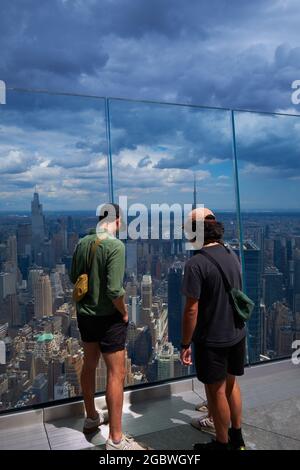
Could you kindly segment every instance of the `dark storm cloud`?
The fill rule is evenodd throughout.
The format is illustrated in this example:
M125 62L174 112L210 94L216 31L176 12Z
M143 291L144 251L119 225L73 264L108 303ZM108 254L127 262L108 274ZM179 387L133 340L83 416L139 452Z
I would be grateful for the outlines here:
M300 177L300 117L263 115L250 113L236 113L236 120L237 152L238 159L242 162L246 162L257 167L255 171L266 171L265 175L274 176L283 179L296 177Z
M199 109L186 106L173 106L137 103L130 103L116 100L111 103L110 115L112 126L111 133L113 154L118 155L123 149L136 150L138 146L146 146L157 149L162 153L166 153L166 157L161 158L154 166L161 169L172 168L190 169L199 163L204 163L213 158L226 159L231 158L231 137L230 116L229 112L221 110ZM138 166L145 162L150 163L144 157ZM162 151L167 144L168 151Z
M113 101L111 109L112 130L111 131L113 152L116 156L115 164L117 164L119 154L124 150L135 150L140 146L158 149L164 154L163 148L167 145L166 156L161 158L153 167L159 169L192 169L196 167L228 160L232 159L232 132L229 112L221 110L201 109L186 107L178 107ZM250 163L263 169L267 167L272 169L273 176L291 177L300 174L300 116L275 116L266 114L248 113L235 113L238 160L242 163ZM138 168L143 163L149 161L146 156L139 161Z
M4 0L1 6L2 12L0 22L2 58L1 70L3 78L13 85L16 79L18 85L23 84L30 88L30 80L37 86L36 79L40 76L40 87L44 87L43 80L48 86L59 77L64 77L68 80L76 80L81 73L94 74L97 67L102 67L108 59L108 54L103 51L101 46L98 42L90 44L88 34L88 25L84 24L80 15L72 15L72 8L68 8L66 3L56 0L47 3L27 0L22 5L18 2Z
M117 96L198 103L239 108L272 110L290 108L290 86L292 81L300 77L298 28L299 22L299 4L294 0L254 0L250 2L235 0L186 1L178 0L156 0L148 1L126 0L53 0L49 2L1 0L0 41L1 45L0 76L11 86L67 91L106 96Z

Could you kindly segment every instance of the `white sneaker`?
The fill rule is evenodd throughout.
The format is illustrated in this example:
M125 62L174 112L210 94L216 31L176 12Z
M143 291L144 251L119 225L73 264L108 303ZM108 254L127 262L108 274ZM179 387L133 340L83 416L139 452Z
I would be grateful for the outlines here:
M210 434L213 435L216 433L214 424L213 419L208 417L209 416L206 416L202 418L196 418L192 419L191 424L193 427L199 430Z
M83 429L83 433L87 434L94 433L98 428L101 424L105 424L108 423L108 411L106 410L97 410L99 416L94 419L90 418L85 418L84 423Z
M208 410L208 404L207 400L201 402L195 406L195 410L201 412L206 412L207 414Z
M133 439L131 436L123 434L122 439L119 444L115 444L110 438L106 441L106 450L149 450L148 446L143 446Z

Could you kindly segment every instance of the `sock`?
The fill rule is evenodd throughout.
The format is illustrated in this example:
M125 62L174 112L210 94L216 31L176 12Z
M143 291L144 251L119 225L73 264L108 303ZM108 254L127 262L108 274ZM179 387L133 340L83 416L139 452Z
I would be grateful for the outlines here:
M228 443L222 443L216 440L217 441L215 441L217 445L221 448L227 448L228 447Z
M245 445L242 433L242 429L240 428L230 428L229 431L229 436L230 440L233 445L242 446L244 446Z
M242 436L242 429L240 428L235 428L231 427L229 430L230 433L232 437L237 438L243 437Z

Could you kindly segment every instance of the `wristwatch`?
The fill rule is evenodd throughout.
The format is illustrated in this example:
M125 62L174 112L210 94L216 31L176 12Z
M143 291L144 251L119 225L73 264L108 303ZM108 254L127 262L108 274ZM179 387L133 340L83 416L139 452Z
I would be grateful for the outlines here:
M191 343L187 344L186 344L181 343L180 345L182 350L183 349L185 350L188 349L191 345Z

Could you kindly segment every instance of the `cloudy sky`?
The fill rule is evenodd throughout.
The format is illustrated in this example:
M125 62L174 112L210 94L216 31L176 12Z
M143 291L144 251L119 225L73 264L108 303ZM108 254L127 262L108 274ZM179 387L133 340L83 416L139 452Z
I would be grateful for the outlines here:
M298 0L101 0L54 0L50 2L34 0L2 0L0 22L1 55L0 76L11 86L25 87L131 98L143 98L239 108L267 110L287 109L291 107L290 93L291 81L300 78L300 58L299 27L300 13Z
M299 114L300 106L291 103L291 83L300 77L299 4L298 0L188 0L54 0L50 2L34 0L2 0L0 20L0 77L8 86L92 95L174 102L241 109L271 111ZM0 106L0 196L3 209L28 209L34 185L38 186L42 201L47 209L73 209L92 208L107 198L107 176L104 102L97 99L9 92L6 106ZM230 116L228 112L194 108L112 101L110 106L114 185L115 193L125 195L135 202L190 202L193 176L196 172L199 201L218 209L233 209L235 205L232 164ZM299 118L239 113L236 117L237 139L242 205L245 209L299 208L298 202L300 137Z

